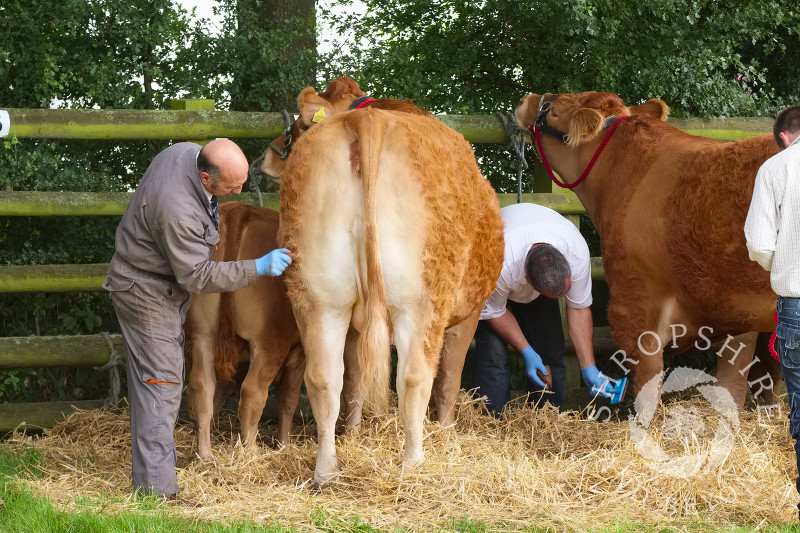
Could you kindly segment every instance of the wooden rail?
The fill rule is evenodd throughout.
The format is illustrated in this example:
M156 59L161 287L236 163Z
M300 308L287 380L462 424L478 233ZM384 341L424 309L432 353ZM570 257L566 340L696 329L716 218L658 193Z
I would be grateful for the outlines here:
M205 142L216 137L270 139L277 137L285 127L283 114L215 111L213 101L187 101L174 102L172 111L125 110L8 109L11 133L22 139L130 140L137 139ZM53 366L101 366L108 363L111 348L124 357L123 341L119 335L85 335L85 336L0 338L0 369ZM132 193L30 192L4 191L0 193L0 216L121 216ZM99 291L107 268L107 264L74 265L0 266L0 292ZM50 427L74 408L88 409L102 406L103 400L0 405L0 433L23 425L32 428ZM772 118L693 119L669 118L668 123L687 132L721 140L734 140L772 132ZM460 133L471 143L504 143L506 135L498 115L436 115L436 119ZM547 206L573 219L586 211L572 192L524 194L521 200ZM595 348L598 354L612 354L616 347L608 328L595 328ZM568 362L568 387L579 387L580 376L573 356ZM592 258L592 279L604 279L602 258ZM278 194L263 194L265 207L279 209ZM255 195L247 193L223 199L255 203ZM501 206L517 202L516 194L498 194Z
M207 110L108 110L86 109L35 109L13 108L8 110L11 130L18 138L50 139L117 140L145 140L164 139L176 141L197 140L208 140L219 137L273 139L286 128L282 113L262 113ZM690 133L723 140L741 139L772 131L772 119L766 117L717 119L669 118L668 123ZM433 115L437 120L459 132L471 143L504 143L505 134L501 119L496 115Z

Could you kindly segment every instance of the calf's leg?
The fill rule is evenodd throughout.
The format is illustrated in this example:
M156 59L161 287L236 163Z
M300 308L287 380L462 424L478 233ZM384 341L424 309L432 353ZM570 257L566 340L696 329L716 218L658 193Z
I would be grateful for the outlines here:
M247 447L254 444L257 436L258 426L268 395L268 389L275 379L284 361L289 348L283 340L272 339L255 339L250 341L251 351L250 367L241 388L239 408L239 416L242 433L243 442Z
M210 441L210 432L214 410L214 401L216 386L216 377L213 364L213 343L195 341L193 348L193 362L187 389L187 402L190 415L194 423L198 449L197 454L201 461L209 461L213 459Z
M351 327L348 332L345 342L344 351L344 380L342 394L344 402L345 432L359 432L361 427L362 411L366 395L366 390L362 378L362 374L358 359L357 345L359 333Z
M460 390L462 373L466 354L477 327L480 314L478 309L475 313L462 322L445 330L443 343L437 373L433 383L430 405L433 420L437 421L444 426L449 426L455 423L454 405Z
M299 402L299 396L305 369L305 357L302 346L298 342L291 350L285 362L279 378L276 384L275 395L278 408L278 427L277 440L280 445L288 444L294 416Z

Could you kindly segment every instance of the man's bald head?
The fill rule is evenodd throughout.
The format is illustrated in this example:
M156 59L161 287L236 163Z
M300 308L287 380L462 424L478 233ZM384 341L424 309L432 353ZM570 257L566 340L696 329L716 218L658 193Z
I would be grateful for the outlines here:
M201 149L197 162L198 171L202 184L209 193L222 196L241 192L242 186L247 180L249 166L246 157L238 146L233 142L227 139L218 139L208 143Z

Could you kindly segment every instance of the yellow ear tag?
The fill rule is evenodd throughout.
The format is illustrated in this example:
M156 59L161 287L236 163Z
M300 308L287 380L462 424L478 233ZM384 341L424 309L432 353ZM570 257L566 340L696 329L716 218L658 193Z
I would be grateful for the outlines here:
M582 134L582 136L585 136L588 132L588 124L587 127L586 125Z
M313 115L312 122L316 123L320 122L326 118L325 110L323 106Z

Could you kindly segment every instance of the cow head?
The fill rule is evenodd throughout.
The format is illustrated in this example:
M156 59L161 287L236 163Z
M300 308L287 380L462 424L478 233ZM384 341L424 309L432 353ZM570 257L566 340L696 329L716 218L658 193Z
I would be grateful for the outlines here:
M658 120L665 120L669 112L667 105L659 99L652 99L638 106L627 107L620 97L611 93L597 92L546 94L530 94L521 99L515 113L517 124L531 130L538 120L549 129L545 133L558 134L562 141L573 149L598 138L606 125L606 118L614 116L624 116L643 115L650 116Z
M331 81L324 92L317 93L313 87L305 87L298 97L298 106L300 110L300 115L290 127L270 145L264 153L261 168L262 172L272 177L275 181L279 180L285 166L285 160L291 149L291 144L313 125L323 119L348 110L350 105L357 99L366 95L355 81L345 76Z

